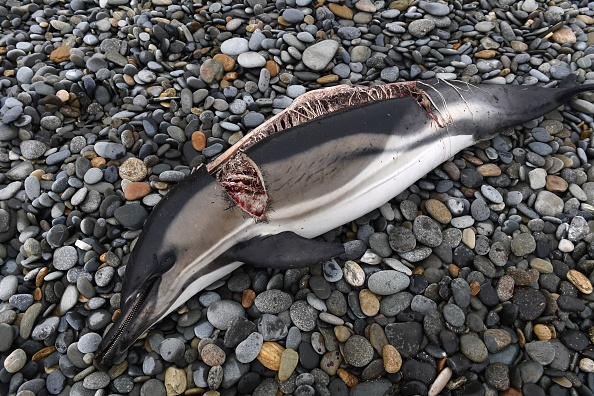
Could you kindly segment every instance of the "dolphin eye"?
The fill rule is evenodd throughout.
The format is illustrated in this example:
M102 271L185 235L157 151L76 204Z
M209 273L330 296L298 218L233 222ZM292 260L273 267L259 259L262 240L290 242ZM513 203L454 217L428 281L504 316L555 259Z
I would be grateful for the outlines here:
M168 268L172 266L175 263L176 257L174 252L169 252L162 258L161 263L162 269Z

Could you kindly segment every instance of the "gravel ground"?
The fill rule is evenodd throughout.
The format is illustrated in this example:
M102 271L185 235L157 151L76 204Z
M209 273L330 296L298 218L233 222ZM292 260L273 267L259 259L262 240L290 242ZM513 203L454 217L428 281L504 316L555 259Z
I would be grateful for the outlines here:
M345 244L348 256L300 270L277 271L245 266L200 293L153 328L129 350L125 360L104 373L93 366L94 353L119 306L122 278L129 253L152 207L194 167L210 161L304 92L338 84L364 85L438 77L476 83L555 86L572 72L581 84L594 83L594 4L586 1L488 0L459 2L262 0L207 2L184 0L125 1L121 0L0 1L0 395L278 395L416 395L594 395L594 292L594 140L594 93L585 93L547 116L506 131L455 156L379 209L323 236Z

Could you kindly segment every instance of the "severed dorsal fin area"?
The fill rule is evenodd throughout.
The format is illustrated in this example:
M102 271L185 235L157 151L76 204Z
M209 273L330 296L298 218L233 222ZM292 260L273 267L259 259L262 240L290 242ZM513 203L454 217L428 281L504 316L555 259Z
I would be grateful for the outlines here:
M412 97L428 114L437 124L437 117L432 113L430 99L425 91L417 87L417 82L402 82L366 87L354 87L346 85L340 85L323 89L311 91L300 96L294 100L292 104L280 113L269 119L242 138L236 145L207 165L207 169L211 174L215 173L238 152L244 151L256 143L271 135L333 113L340 110L372 102L405 97Z
M257 166L248 156L241 152L239 152L223 165L220 171L216 175L217 179L231 198L239 205L239 207L251 216L258 220L266 220L265 214L268 198L268 196L261 173Z
M367 87L356 87L341 85L324 89L311 91L296 98L290 106L276 116L268 120L251 132L247 137L251 135L251 139L247 139L240 145L240 149L244 150L267 136L305 123L320 117L328 115L340 110L372 102L409 96L416 98L422 96L423 91L416 87L416 82L403 82Z

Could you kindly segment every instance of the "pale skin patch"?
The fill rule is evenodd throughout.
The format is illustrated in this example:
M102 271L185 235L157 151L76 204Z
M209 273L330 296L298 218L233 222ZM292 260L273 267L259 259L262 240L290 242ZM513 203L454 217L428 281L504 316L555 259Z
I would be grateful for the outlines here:
M265 214L268 198L264 181L258 166L243 152L248 148L267 137L274 134L346 108L384 100L406 97L412 97L417 103L440 128L449 122L443 122L432 112L432 107L438 108L425 91L417 87L417 82L401 82L368 87L354 87L343 85L312 91L304 94L295 99L292 104L280 113L266 121L241 139L238 143L207 165L207 169L221 184L232 199L246 212L258 220L266 220Z

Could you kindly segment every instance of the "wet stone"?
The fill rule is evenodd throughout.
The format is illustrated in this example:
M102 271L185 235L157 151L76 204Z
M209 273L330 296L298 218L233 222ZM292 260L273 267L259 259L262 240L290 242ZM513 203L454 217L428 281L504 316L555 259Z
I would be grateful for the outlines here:
M244 318L245 314L245 310L238 302L226 300L221 300L213 302L208 308L207 316L210 323L215 327L222 330L227 330L235 318L239 316Z
M403 357L408 358L414 357L419 350L423 335L422 324L415 322L410 322L408 323L395 323L386 325L385 329L386 336L391 345L393 345L400 353Z
M274 315L268 314L264 314L258 319L257 324L258 332L262 335L265 341L276 341L285 338L288 332L288 329L285 323L278 317Z
M305 301L297 301L292 304L290 311L290 315L291 319L296 326L302 331L312 331L315 327L315 321L319 313Z
M472 361L477 363L481 363L488 359L488 352L487 348L481 339L477 335L473 333L468 333L470 334L465 334L460 337L460 350L466 357Z
M414 220L413 227L413 232L418 242L430 247L435 247L440 245L443 239L441 230L438 224L434 220L427 216L419 216Z
M361 336L353 335L347 341L344 346L343 351L346 361L350 364L356 367L363 367L368 364L372 360L373 356L373 349L370 343L366 338Z
M312 276L309 281L309 285L311 289L319 298L323 299L327 299L331 292L331 286L323 277L319 276Z
M554 360L555 356L555 351L550 341L533 341L526 344L525 347L526 352L530 357L533 360L543 365L548 365Z
M389 239L390 247L395 251L399 253L407 252L413 250L416 246L416 240L415 236L412 231L406 228L402 227L396 227L389 235Z
M402 366L401 371L403 378L409 380L414 380L419 381L427 385L433 382L436 376L436 370L431 364L413 359L405 361Z
M397 293L407 288L410 284L410 280L408 276L398 271L387 270L385 271L378 271L371 275L368 280L368 287L373 293L381 295L389 295Z
M522 320L533 320L539 317L544 312L546 305L546 300L543 294L537 290L531 288L521 287L516 289L512 302L518 307L518 317Z
M280 290L268 290L258 295L254 301L254 303L260 312L264 313L273 314L277 314L286 310L289 309L292 303L292 298L289 294L284 292Z
M446 304L443 308L442 312L445 320L451 325L455 327L459 327L463 325L465 321L465 315L461 308L455 305L451 304Z
M504 391L510 388L509 366L501 363L496 363L487 367L485 371L485 379L487 383L496 390L500 391Z

